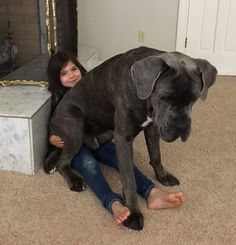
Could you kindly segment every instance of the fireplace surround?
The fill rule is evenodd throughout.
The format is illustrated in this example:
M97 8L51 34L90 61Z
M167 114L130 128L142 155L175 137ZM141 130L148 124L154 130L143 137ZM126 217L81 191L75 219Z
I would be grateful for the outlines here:
M77 54L77 16L71 16L75 14L77 1L72 0L68 1L60 0L45 0L45 2L40 0L38 3L38 13L40 21L39 26L39 35L38 42L41 43L41 52L32 59L4 77L0 79L0 121L1 125L0 130L0 169L5 170L16 171L28 174L35 174L40 167L42 163L47 150L48 138L48 122L50 114L51 95L47 88L47 83L46 68L49 57L52 51L60 50L69 51ZM9 6L8 3L19 4L23 2L28 3L31 1L0 1L5 4L12 10Z

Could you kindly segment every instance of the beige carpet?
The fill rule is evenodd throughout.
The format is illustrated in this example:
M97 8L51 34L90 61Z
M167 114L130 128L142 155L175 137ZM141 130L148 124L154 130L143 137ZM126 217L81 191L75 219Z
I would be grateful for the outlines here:
M192 133L186 144L179 141L170 144L162 142L162 160L167 169L179 178L181 185L173 188L160 187L167 190L182 190L185 195L185 202L182 208L169 210L149 211L145 205L145 201L139 198L140 206L145 218L145 225L143 230L139 232L116 226L110 214L102 207L97 199L89 189L82 193L76 193L69 191L62 177L57 173L51 176L45 175L41 169L34 177L12 172L0 171L0 245L14 245L18 244L27 245L39 245L61 244L65 245L110 244L160 244L164 245L202 244L236 244L236 110L236 77L219 77L215 85L210 91L208 98L204 103L200 101L194 106L193 115ZM148 159L142 133L135 141L135 161L145 173L159 185L154 176L152 169L148 164ZM118 175L112 170L104 167L103 169L114 190L120 191L121 186Z

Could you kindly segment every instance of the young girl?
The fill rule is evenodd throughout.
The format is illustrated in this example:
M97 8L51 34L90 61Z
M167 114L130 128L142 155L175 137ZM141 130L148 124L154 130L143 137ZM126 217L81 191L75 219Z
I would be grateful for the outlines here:
M80 150L74 158L71 163L72 168L81 174L88 185L100 200L105 208L112 213L117 224L121 224L127 219L130 214L129 209L123 205L122 195L113 192L103 175L100 168L101 163L105 164L119 171L117 163L117 159L115 145L111 140L101 145L96 150L90 149L83 145ZM80 80L87 72L74 56L63 52L57 52L56 54L52 55L49 61L47 70L49 82L49 88L52 94L52 108L54 109L58 103L67 91L80 81ZM183 192L171 192L171 193L163 191L157 188L152 181L145 176L134 164L133 166L134 173L137 187L137 192L146 200L148 208L154 210L165 208L172 208L181 206L183 202ZM49 142L58 148L63 148L63 139L55 135L49 135Z

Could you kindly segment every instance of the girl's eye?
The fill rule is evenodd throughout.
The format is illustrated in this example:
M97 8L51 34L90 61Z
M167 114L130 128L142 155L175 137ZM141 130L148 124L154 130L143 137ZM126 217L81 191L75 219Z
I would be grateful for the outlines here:
M73 67L72 70L78 70L78 68L77 67Z

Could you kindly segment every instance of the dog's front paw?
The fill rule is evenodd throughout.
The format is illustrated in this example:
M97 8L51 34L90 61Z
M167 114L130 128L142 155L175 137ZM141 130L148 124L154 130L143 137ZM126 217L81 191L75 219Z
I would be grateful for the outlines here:
M44 163L43 166L44 172L47 174L52 174L56 171L56 167L54 163L50 164L50 162L46 162L48 163Z
M81 178L77 177L78 178L74 178L72 182L71 180L70 187L70 189L71 191L80 192L85 190L86 186L86 185L85 181Z
M138 212L133 212L123 223L123 225L131 229L136 230L142 230L143 228L144 223L144 219L142 213Z
M180 183L178 179L174 176L171 174L167 172L166 173L164 176L157 176L157 180L163 185L168 186L172 186L179 185Z

